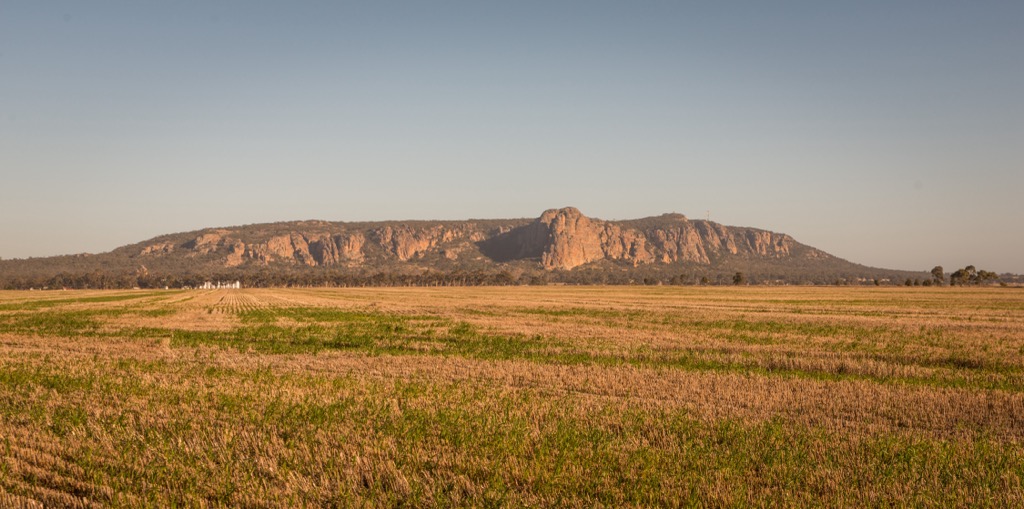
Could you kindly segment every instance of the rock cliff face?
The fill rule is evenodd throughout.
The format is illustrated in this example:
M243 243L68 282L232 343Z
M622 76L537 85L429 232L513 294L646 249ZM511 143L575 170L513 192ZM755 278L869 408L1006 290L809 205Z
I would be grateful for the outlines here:
M584 264L603 259L628 261L636 265L653 261L653 257L647 248L647 239L642 233L635 230L624 230L614 223L587 218L576 207L546 210L536 222L528 227L531 231L527 236L526 252L539 252L542 265L547 269L571 269Z
M798 248L802 257L819 259L830 255L797 243L788 235L750 228L729 227L706 221L692 221L678 214L627 221L606 221L587 217L574 207L547 210L536 220L441 222L334 223L316 222L286 223L201 231L177 243L166 236L138 246L134 255L142 258L185 257L221 260L223 268L254 265L333 266L357 267L385 263L455 264L475 260L484 263L536 262L546 270L570 270L593 262L608 261L633 265L686 263L708 265L729 257L777 259L791 257Z
M475 230L475 225L470 223L453 227L435 226L416 228L402 224L395 226L388 225L373 231L371 235L385 251L402 261L406 261L422 255L443 245L462 240L477 241L483 240L486 236L481 232Z
M363 259L362 247L367 242L365 237L360 231L355 233L332 235L322 235L309 242L309 252L316 265L339 265L350 261L357 262Z
M640 221L612 222L588 218L574 207L547 210L533 224L504 233L492 241L493 258L499 259L539 258L544 268L568 270L597 260L612 260L628 262L635 266L652 263L689 262L706 265L723 255L752 256L779 258L789 256L791 247L796 243L787 235L745 228L731 229L721 225L704 221L692 222L682 215L672 214Z

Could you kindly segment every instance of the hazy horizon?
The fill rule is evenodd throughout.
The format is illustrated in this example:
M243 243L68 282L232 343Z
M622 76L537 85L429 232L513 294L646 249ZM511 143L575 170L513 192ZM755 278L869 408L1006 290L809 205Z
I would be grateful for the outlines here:
M536 217L546 209L572 205L595 219L632 219L677 211L691 218L776 231L855 263L891 269L927 270L936 265L1024 273L1024 200L1024 50L1024 3L865 2L837 5L812 2L621 3L591 2L443 3L225 2L149 4L8 1L0 5L0 159L4 191L0 206L0 255L4 259L105 251L165 234L214 227L297 220L360 221Z

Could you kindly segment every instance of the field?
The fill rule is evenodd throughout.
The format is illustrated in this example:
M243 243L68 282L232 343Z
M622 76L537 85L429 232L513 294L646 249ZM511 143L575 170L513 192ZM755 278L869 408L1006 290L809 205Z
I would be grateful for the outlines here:
M1021 507L1024 501L1024 292L1018 289L876 288L514 287L414 289L307 289L126 292L0 292L0 507L162 507L593 506L800 507L812 506Z

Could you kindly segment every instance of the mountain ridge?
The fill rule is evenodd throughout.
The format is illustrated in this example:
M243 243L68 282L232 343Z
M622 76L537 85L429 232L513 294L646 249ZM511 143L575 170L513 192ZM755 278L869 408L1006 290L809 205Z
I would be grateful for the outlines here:
M507 273L527 278L572 282L629 282L687 277L691 279L714 277L716 282L735 272L746 272L757 280L788 282L823 282L822 278L866 278L880 274L923 274L872 268L848 262L816 248L799 243L790 235L752 227L728 226L675 213L628 220L604 220L587 216L573 206L546 210L538 218L502 219L377 221L352 222L309 220L210 228L162 235L99 254L0 261L0 275L33 277L101 271L117 275L131 274L146 276L156 273L174 279L189 275L235 274L240 277L255 273L275 272L365 276L369 274L480 273Z
M798 253L815 258L836 258L827 253L798 243L788 235L755 228L727 226L703 220L692 221L679 213L622 221L609 221L588 217L573 207L546 210L539 218L459 221L433 220L366 222L331 222L314 220L213 228L160 236L113 250L141 259L158 257L184 251L187 257L213 253L222 256L225 268L243 265L302 264L310 266L357 265L373 258L392 258L405 262L427 258L431 254L439 254L450 260L457 260L464 251L500 262L538 259L545 270L569 270L601 259L626 262L635 266L653 263L691 262L708 265L723 255L785 257ZM196 235L186 241L181 236Z

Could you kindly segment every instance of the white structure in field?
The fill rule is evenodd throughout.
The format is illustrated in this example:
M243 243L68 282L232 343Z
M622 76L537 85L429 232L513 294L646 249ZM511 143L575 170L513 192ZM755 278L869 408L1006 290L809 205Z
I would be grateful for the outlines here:
M221 282L219 281L215 283L208 281L197 287L199 289L240 289L241 285L240 281L230 282Z

